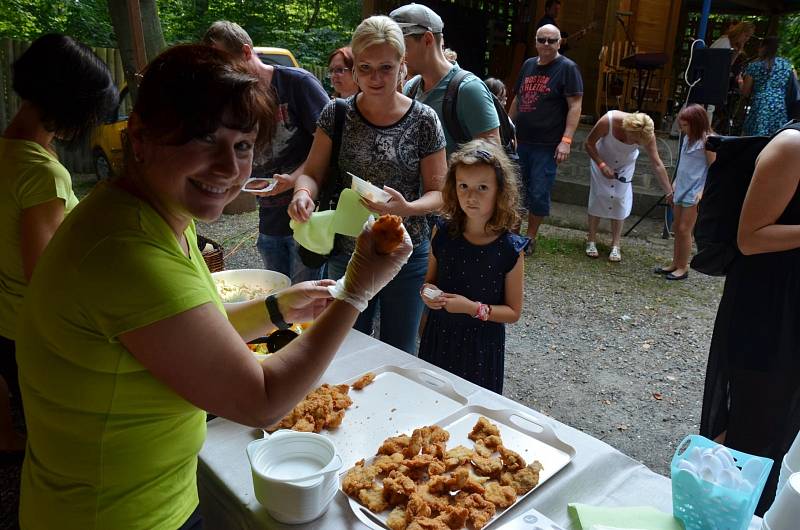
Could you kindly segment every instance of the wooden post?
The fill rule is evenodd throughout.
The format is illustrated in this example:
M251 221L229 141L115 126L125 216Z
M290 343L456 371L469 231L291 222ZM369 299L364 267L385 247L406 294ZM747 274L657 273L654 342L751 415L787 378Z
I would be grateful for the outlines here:
M141 71L147 63L144 37L139 0L128 0L128 12L131 28L134 56L137 72Z

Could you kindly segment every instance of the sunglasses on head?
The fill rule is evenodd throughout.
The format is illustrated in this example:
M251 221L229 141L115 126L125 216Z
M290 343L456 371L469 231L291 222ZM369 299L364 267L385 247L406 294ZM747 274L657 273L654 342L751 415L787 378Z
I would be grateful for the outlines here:
M537 36L536 41L541 44L555 44L559 42L561 38L550 38L538 37Z

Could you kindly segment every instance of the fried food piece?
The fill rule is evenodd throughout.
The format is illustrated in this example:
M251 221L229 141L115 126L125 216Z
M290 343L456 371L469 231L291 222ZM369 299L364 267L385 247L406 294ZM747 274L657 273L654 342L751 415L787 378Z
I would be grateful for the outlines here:
M474 443L474 452L478 455L482 457L487 458L491 457L495 451L489 448L484 444L482 440Z
M380 255L385 255L389 254L396 249L403 240L404 234L401 216L388 215L381 215L378 219L372 226L372 232L376 253Z
M384 498L384 494L380 486L373 485L373 487L366 489L362 489L358 491L358 500L366 507L373 512L378 513L388 509L389 506Z
M291 429L299 431L319 433L323 428L335 428L340 425L344 417L344 410L353 404L348 394L350 386L346 385L335 385L323 384L305 397L300 403L275 426L268 428L270 432L282 428Z
M422 454L418 454L412 458L402 461L402 465L406 466L409 470L406 474L413 478L415 480L423 480L428 473L428 469L435 459L430 455Z
M390 506L396 506L400 504L405 504L408 500L410 495L416 492L416 484L412 479L405 475L395 470L390 472L389 476L383 479L383 489L384 497Z
M428 475L432 477L438 475L444 474L448 470L445 464L442 460L436 459L429 464L428 469Z
M408 520L406 514L406 508L400 506L396 506L390 513L386 521L386 525L392 530L406 530L407 528Z
M526 467L526 461L517 453L501 445L498 448L498 450L505 470L513 472Z
M500 433L498 427L485 417L484 416L480 416L476 424L468 436L469 439L477 442L493 435L499 437Z
M408 435L401 435L393 437L386 438L378 450L377 454L390 455L397 453L401 453L405 455L405 451L409 446L411 439Z
M489 435L482 440L482 443L489 449L496 451L499 447L503 445L502 439L497 435Z
M401 467L405 456L398 452L391 455L380 454L374 459L372 465L378 468L382 474L388 474L392 471L397 470Z
M449 492L448 483L449 477L442 475L437 475L430 478L426 483L429 492L436 494L440 494L444 493Z
M365 461L362 459L355 464L346 474L342 480L342 490L351 497L358 498L358 491L374 487L374 482L379 473L379 469L374 466L365 466Z
M473 450L469 449L462 445L459 445L446 452L444 460L448 469L456 468L465 464L471 460L473 452Z
M434 519L427 517L421 517L414 520L407 528L407 530L450 530L450 527L445 523L437 518L438 519Z
M489 481L484 485L485 489L483 496L486 500L494 504L498 508L506 508L512 505L516 501L517 495L515 490L513 487L506 485L502 485L496 481Z
M444 459L446 452L446 442L442 441L440 442L434 442L423 446L421 450L422 454L429 454L433 456L438 459Z
M439 515L437 519L445 523L450 530L458 530L464 527L469 513L468 508L457 506L448 506L446 510Z
M416 492L410 495L405 511L406 520L413 520L419 517L430 517L432 514L432 510L429 504Z
M469 510L468 521L475 530L479 530L485 526L494 515L496 511L495 505L485 499L481 495L473 493L463 499L463 507Z
M430 491L427 483L421 485L417 486L417 494L431 507L432 511L439 513L445 511L450 504L450 495L440 495Z
M499 476L503 469L503 463L499 458L493 457L483 457L477 454L474 454L471 460L477 474L484 476L495 477L499 477Z
M541 463L537 460L530 464L526 467L519 470L512 475L509 485L514 488L514 489L518 495L523 495L535 487L539 482L539 475L542 468Z
M352 384L352 388L356 390L361 390L365 387L373 382L376 376L373 372L367 372Z

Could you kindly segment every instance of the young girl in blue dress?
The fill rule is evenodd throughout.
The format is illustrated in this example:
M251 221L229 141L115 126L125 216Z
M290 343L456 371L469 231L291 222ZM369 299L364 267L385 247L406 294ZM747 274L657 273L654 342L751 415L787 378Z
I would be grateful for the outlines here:
M673 220L674 242L673 259L668 267L657 267L654 272L663 275L668 280L682 280L688 278L689 264L692 248L692 235L698 212L698 206L704 187L709 166L713 163L716 154L705 149L706 139L712 132L706 111L701 105L693 104L684 108L678 115L679 126L683 136L678 167L673 185L674 221Z
M426 278L421 293L422 299L429 310L420 341L419 357L487 389L502 394L504 370L505 323L514 323L520 318L523 302L523 253L530 240L510 232L519 220L518 208L519 198L516 168L497 144L486 140L475 140L465 144L451 156L443 194L443 214L434 231Z

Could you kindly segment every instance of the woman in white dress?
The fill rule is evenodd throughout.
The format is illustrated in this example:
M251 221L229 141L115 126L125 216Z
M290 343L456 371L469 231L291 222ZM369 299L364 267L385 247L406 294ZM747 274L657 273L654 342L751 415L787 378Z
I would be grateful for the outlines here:
M596 234L600 219L610 219L612 232L612 246L608 260L614 262L621 262L620 242L624 219L630 215L633 200L632 181L640 146L644 148L650 159L660 184L670 203L672 198L672 188L665 167L658 154L652 118L642 113L627 113L620 111L610 111L595 124L585 143L585 149L591 160L591 178L588 208L588 221L589 229L586 250L586 255L595 259L599 255L596 245Z

